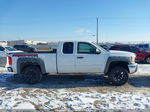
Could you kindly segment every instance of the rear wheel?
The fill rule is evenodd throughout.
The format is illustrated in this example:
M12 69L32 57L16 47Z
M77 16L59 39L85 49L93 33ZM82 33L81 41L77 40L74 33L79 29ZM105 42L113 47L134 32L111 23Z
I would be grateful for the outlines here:
M24 79L26 83L30 84L34 84L39 82L42 78L42 74L40 69L39 68L39 67L34 66L30 66L28 67L27 67L23 70L22 74Z
M125 68L121 67L115 67L113 68L109 71L108 76L113 85L118 86L120 86L124 84L128 81L128 72Z
M150 64L150 56L146 58L145 61L147 64Z

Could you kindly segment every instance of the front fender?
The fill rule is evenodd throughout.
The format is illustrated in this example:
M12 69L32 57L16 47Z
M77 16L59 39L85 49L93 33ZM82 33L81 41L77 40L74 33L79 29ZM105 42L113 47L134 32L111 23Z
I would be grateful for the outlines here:
M127 66L130 62L130 58L128 57L115 56L113 57L109 57L106 64L104 72L106 74L109 70L111 64L114 63L127 63Z

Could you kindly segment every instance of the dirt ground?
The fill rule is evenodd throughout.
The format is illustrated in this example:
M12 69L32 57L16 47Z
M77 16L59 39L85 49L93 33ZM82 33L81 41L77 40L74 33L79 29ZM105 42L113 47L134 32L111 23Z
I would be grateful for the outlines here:
M128 92L137 91L150 92L150 75L136 75L130 75L130 77L128 81L129 82L122 86L114 86L110 83L108 79L102 75L96 74L89 74L87 75L49 75L43 78L41 82L37 84L32 85L26 84L25 83L20 77L16 77L12 76L7 78L5 82L6 83L0 82L0 84L1 86L11 88L21 88L19 87L28 88L43 88L56 90L59 89L65 89L69 91L80 92L86 92L90 91L105 92L111 91L122 92ZM4 76L0 76L0 78L2 77Z

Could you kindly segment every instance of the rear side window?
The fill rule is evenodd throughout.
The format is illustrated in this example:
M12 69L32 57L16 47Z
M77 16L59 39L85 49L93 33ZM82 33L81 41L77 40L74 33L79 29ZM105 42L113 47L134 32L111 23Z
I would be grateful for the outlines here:
M147 44L145 44L144 47L147 48L150 46Z
M119 47L113 46L108 50L117 50L118 48Z
M13 47L20 48L22 47L20 45L16 45Z
M139 50L137 47L131 46L130 49L131 52L138 52Z
M140 48L143 48L143 45L139 45Z
M25 45L21 46L24 48L27 48L27 46Z
M18 48L26 48L26 46L24 45L18 45Z
M16 46L17 48L21 48L21 46Z
M63 46L63 53L66 54L73 54L73 49L74 45L73 42L65 42Z

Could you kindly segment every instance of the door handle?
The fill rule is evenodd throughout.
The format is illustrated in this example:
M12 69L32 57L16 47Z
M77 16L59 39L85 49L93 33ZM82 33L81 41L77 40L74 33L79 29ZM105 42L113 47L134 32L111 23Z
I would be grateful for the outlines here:
M85 57L77 57L77 59L83 59Z

